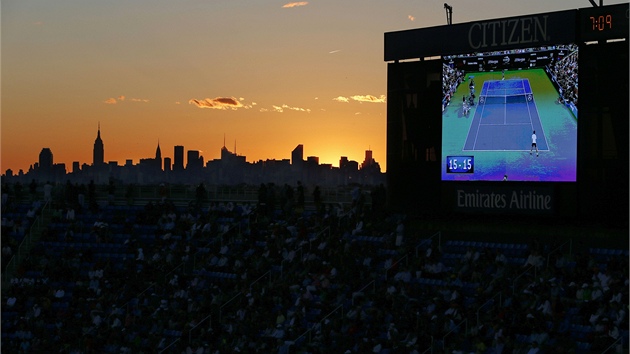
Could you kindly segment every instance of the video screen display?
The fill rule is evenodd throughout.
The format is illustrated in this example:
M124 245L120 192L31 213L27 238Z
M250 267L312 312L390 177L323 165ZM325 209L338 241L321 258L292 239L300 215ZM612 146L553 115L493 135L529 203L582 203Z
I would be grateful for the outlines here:
M576 182L578 98L578 46L573 44L502 51L444 56L442 60L442 181L521 181Z

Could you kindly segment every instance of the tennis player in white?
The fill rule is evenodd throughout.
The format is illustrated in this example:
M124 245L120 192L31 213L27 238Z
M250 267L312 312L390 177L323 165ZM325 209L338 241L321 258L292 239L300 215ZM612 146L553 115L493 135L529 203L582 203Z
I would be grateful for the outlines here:
M537 137L535 131L533 131L531 138L532 142L530 150L530 155L532 155L532 152L535 147L536 153L537 158L539 156L539 152L538 150L536 140L537 142Z

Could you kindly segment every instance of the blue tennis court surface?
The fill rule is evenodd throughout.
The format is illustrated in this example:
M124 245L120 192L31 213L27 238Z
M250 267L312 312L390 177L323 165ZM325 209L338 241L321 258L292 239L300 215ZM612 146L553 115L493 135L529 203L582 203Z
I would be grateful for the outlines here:
M531 140L532 132L536 131L538 151L549 151L547 140L540 119L531 87L528 79L515 79L511 80L501 80L485 81L481 90L473 119L471 123L463 151L529 151L531 147Z

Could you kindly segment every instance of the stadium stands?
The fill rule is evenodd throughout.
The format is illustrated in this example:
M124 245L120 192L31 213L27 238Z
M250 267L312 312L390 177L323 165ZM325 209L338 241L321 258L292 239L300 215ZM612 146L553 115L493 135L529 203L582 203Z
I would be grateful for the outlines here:
M61 212L52 220L2 292L2 350L9 352L125 353L326 352L426 353L431 352L527 353L534 346L547 353L571 350L577 353L628 350L628 249L591 248L582 255L565 246L535 242L478 241L456 235L410 233L403 227L410 222L402 214L373 217L367 205L329 205L319 211L295 209L293 213L277 210L262 213L249 203L214 203L207 205L176 205L166 198L141 205L102 205L96 210L77 208L72 218ZM23 204L18 214L2 214L14 220L28 210ZM354 234L360 219L364 225Z

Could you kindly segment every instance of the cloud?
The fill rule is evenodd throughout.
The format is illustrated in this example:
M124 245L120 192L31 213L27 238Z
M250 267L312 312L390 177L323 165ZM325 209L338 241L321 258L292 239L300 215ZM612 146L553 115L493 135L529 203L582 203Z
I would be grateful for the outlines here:
M332 54L340 52L342 50L333 50L328 53L331 54Z
M301 112L310 113L311 109L306 108L294 107L284 104L280 106L274 105L272 107L272 111L275 112L282 113L286 110L298 111ZM269 110L263 109L261 109L261 112L266 112Z
M332 100L345 103L349 103L350 100L361 102L382 103L386 102L386 96L382 95L378 97L371 95L355 95L350 97L338 96Z
M200 100L196 99L192 99L188 101L189 104L193 104L200 108L204 108L219 109L223 110L228 109L248 108L250 107L243 106L240 101L233 97L217 97L212 99L208 98Z
M126 99L127 98L123 95L121 95L116 98L109 98L104 101L104 103L109 104L116 104L119 102L124 102ZM147 103L150 101L147 99L136 98L132 98L128 101L135 102Z
M382 96L378 97L371 95L355 95L350 98L352 99L359 102L365 102L382 103L386 102L386 96L384 95L380 95Z
M281 7L284 8L292 8L297 7L309 5L307 1L301 1L299 2L291 2L286 4Z
M297 107L293 107L286 105L281 106L286 109L292 110L295 111L305 112L310 113L311 111L310 109L306 108Z
M230 109L234 110L239 109L253 109L254 107L259 105L257 102L243 103L245 99L241 97L238 99L234 97L215 97L217 98L195 99L190 99L187 103L193 104L200 108L208 108L225 110ZM257 108L259 112L273 112L282 113L288 111L292 111L310 113L312 109L292 106L285 104L281 105L272 105L271 108L267 108L263 107Z
M411 15L408 15L408 19L411 21L414 21L415 19L415 17Z

